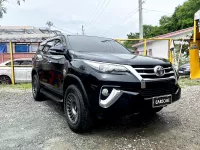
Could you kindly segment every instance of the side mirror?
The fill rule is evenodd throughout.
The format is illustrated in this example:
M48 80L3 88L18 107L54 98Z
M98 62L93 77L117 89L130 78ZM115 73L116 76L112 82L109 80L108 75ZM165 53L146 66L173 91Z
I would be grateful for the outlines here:
M65 53L66 47L62 45L56 45L58 46L54 46L49 49L49 51L51 54L58 55L64 55Z

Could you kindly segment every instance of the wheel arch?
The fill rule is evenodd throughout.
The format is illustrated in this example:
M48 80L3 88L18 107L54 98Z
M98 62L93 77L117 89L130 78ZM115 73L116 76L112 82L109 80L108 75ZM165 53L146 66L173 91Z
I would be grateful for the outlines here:
M38 75L37 71L34 69L33 69L31 73L31 75L32 79L34 75Z
M63 89L63 96L65 92L65 91L67 88L69 86L73 84L77 85L80 89L82 92L85 99L85 102L88 107L90 107L90 105L86 91L84 86L82 82L79 78L79 77L76 76L72 74L68 74L65 78L64 80Z

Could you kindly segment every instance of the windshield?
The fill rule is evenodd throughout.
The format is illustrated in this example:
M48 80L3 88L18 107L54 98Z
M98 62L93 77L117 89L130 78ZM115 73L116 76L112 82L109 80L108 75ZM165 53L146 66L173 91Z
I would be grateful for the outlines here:
M112 53L118 53L122 54L126 53L130 53L127 49L117 42L115 40L106 38L96 37L84 36L80 36L76 35L78 36L68 36L69 42L71 47L74 51L83 52L95 52Z

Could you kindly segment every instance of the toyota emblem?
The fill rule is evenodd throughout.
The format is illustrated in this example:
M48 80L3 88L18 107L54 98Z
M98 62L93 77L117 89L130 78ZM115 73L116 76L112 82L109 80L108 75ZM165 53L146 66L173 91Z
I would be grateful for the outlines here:
M159 77L161 77L165 75L165 69L161 66L156 66L154 69L155 74Z

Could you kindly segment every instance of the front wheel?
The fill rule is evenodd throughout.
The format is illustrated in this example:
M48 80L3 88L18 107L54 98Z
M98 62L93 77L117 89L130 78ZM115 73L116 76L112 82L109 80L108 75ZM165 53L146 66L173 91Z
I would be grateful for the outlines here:
M40 87L39 80L37 75L34 75L32 79L32 90L33 98L37 101L41 101L42 95L40 92Z
M71 130L78 133L83 132L85 132L91 129L92 123L90 112L86 106L84 97L80 89L75 85L70 85L67 89L65 93L64 100L64 109L66 118L69 126Z

